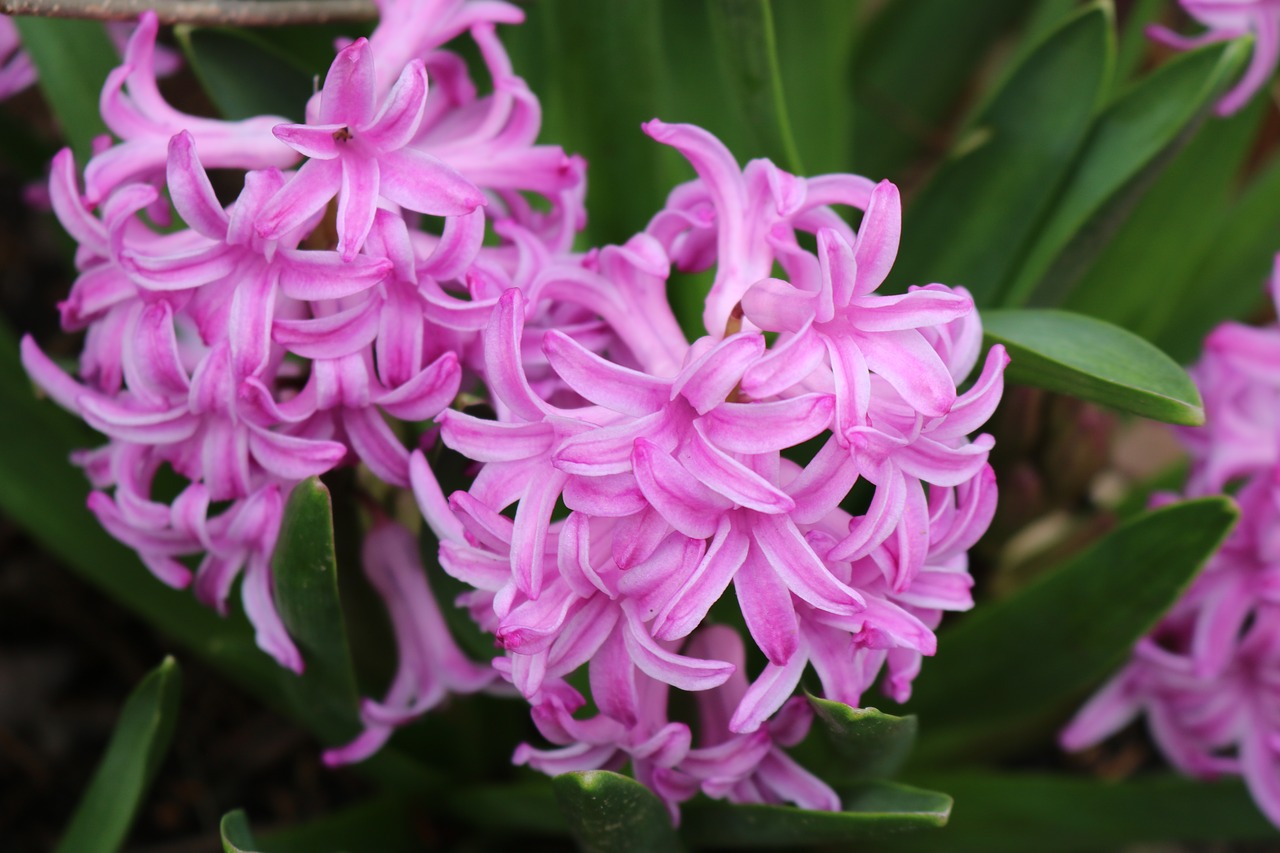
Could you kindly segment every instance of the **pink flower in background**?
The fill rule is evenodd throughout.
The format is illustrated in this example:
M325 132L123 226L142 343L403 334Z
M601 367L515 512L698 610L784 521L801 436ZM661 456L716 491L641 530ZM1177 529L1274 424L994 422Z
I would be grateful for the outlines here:
M455 644L432 593L418 553L417 541L409 532L395 523L382 521L367 533L363 548L364 573L386 604L396 637L399 658L397 672L386 696L381 701L365 700L360 711L366 729L357 739L342 747L326 751L324 759L330 766L358 761L379 750L397 726L433 708L451 693L472 693L484 688L497 677L493 669L470 661Z
M1249 67L1236 85L1218 101L1217 112L1221 115L1230 115L1242 109L1260 89L1267 85L1280 62L1280 3L1275 0L1180 0L1183 9L1208 29L1202 34L1191 37L1183 36L1162 26L1150 26L1147 31L1150 37L1171 47L1183 50L1253 34L1254 39L1253 52Z
M21 38L16 26L9 17L0 17L0 99L6 99L35 83L37 78L35 67L21 46Z
M1257 328L1231 322L1221 325L1207 337L1203 359L1190 371L1203 395L1207 417L1204 427L1178 429L1192 460L1186 492L1197 497L1232 489L1241 511L1241 521L1190 588L1134 651L1131 660L1077 714L1059 736L1064 749L1081 749L1103 740L1142 716L1164 755L1182 772L1203 778L1241 774L1258 806L1271 821L1280 827L1280 418L1280 325ZM1273 303L1280 308L1280 256L1269 285Z

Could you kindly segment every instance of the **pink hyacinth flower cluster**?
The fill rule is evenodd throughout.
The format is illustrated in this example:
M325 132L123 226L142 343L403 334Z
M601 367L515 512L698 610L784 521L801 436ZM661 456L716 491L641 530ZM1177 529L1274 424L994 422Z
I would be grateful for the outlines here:
M972 606L966 552L992 519L996 496L987 436L970 439L999 401L1006 354L993 347L970 390L956 391L980 359L981 332L971 298L961 290L934 284L894 296L876 294L897 253L901 218L897 188L846 174L800 179L761 159L742 168L715 138L698 128L652 121L645 132L686 156L699 178L676 189L646 230L624 244L581 255L546 256L528 266L533 275L501 291L483 328L483 373L495 418L448 410L438 417L443 444L480 464L473 485L446 497L423 456L415 454L410 473L420 507L439 538L443 569L475 589L462 601L505 651L493 666L532 704L535 723L550 746L521 745L514 759L548 773L629 765L672 809L698 792L739 802L791 802L814 810L839 808L835 793L785 754L808 730L812 711L793 694L810 666L824 696L855 706L883 672L889 695L905 701L943 612ZM690 343L682 334L664 296L672 270L716 269L704 316L706 334ZM693 694L701 722L692 727L670 715L673 690ZM723 621L742 622L763 663L747 671L742 637ZM859 480L868 482L868 504L849 512L841 503ZM863 212L856 232L835 212L834 204ZM593 714L580 716L588 701L573 677L584 669ZM548 323L557 314L576 318L572 326Z
M21 351L28 372L49 395L109 438L107 445L77 457L95 486L89 506L107 530L134 549L156 577L224 611L237 576L244 575L241 596L262 648L291 670L304 666L273 605L269 565L287 492L301 479L358 461L391 486L407 487L411 436L388 421L425 422L453 403L475 335L451 319L456 293L477 296L470 282L474 269L511 267L512 246L481 247L487 220L547 242L547 251L562 250L581 220L582 165L559 149L534 145L540 114L494 35L494 23L519 17L510 6L487 3L401 25L394 42L412 33L420 49L384 80L377 71L377 44L393 37L381 30L340 50L302 125L267 115L233 123L183 114L164 101L155 79L156 18L145 15L101 93L101 113L115 139L85 164L83 189L69 150L54 159L49 194L58 219L77 242L78 279L61 307L64 329L86 333L77 376L67 375L27 337ZM439 46L462 32L473 35L494 81L494 91L480 95L462 59ZM235 170L244 179L218 197L208 171ZM181 483L175 496L160 497L160 472L171 471ZM548 203L537 213L525 194L543 194Z
M1144 715L1160 751L1182 772L1205 779L1227 774L1242 774L1256 803L1271 821L1280 826L1280 325L1258 328L1226 322L1207 337L1203 358L1192 371L1205 401L1206 426L1179 431L1193 464L1186 490L1190 498L1232 490L1241 510L1241 522L1190 588L1150 634L1138 644L1129 663L1082 708L1060 737L1066 749L1079 749L1097 743ZM1272 300L1280 308L1280 257L1270 285Z
M453 643L405 525L380 517L364 540L364 573L387 603L400 661L386 695L361 703L362 734L324 756L332 764L361 760L448 694L494 688L524 697L545 743L520 745L514 761L548 772L629 766L673 811L694 795L837 810L838 796L785 752L807 734L813 712L795 692L809 669L822 696L855 706L876 682L904 702L944 612L972 607L967 551L988 527L997 502L988 435L974 436L999 402L1007 355L997 346L983 356L980 320L966 291L934 283L896 296L878 293L897 255L902 211L896 187L848 174L798 178L761 159L742 167L716 138L694 126L648 122L644 131L686 157L698 178L675 189L646 229L621 245L575 253L572 243L583 225L584 163L538 143L539 104L512 68L494 26L521 20L520 10L501 2L388 0L373 36L344 44L300 124L265 115L234 123L180 114L159 95L152 66L156 19L146 16L102 94L102 114L117 139L85 164L83 190L69 152L58 155L50 188L55 212L78 243L78 278L61 311L65 328L86 331L77 377L69 375L26 338L23 363L49 395L108 437L107 445L77 456L95 486L89 507L162 580L224 610L236 582L261 647L295 672L304 666L273 605L270 562L287 493L302 478L357 464L387 487L409 489L439 544L439 566L471 589L457 601L501 649L492 662L470 662ZM672 273L715 270L698 339L687 340L666 299ZM445 45L458 36L473 40L493 91L480 95L465 61ZM473 461L465 481L444 483L429 462L442 446ZM672 718L673 691L692 694L697 723ZM210 169L245 176L216 194ZM176 496L160 496L170 472L180 481Z
M1154 40L1181 51L1252 34L1255 40L1250 64L1237 84L1219 100L1216 110L1219 115L1232 115L1244 107L1270 80L1280 62L1280 0L1179 0L1183 9L1207 28L1203 34L1187 37L1159 25L1149 27L1146 33Z

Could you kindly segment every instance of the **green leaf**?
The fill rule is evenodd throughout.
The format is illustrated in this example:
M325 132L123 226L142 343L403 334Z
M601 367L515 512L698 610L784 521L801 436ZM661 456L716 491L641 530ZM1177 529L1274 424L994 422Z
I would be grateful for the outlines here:
M1095 4L1068 18L1028 55L972 123L952 157L908 209L902 234L902 248L888 288L903 291L906 285L937 281L966 286L980 305L990 303L1016 268L1017 250L1031 239L1035 224L1047 210L1083 142L1109 80L1114 49L1110 17L1105 7Z
M181 687L181 671L173 658L167 658L137 685L127 698L106 751L57 848L58 853L108 853L122 848L138 809L167 751L175 727Z
M272 565L275 601L284 624L303 655L306 669L299 678L280 670L286 692L317 733L333 742L348 738L357 731L358 695L338 592L331 502L328 489L314 476L295 486L288 500Z
M1177 850L1189 845L1232 845L1241 842L1274 842L1277 830L1258 811L1241 781L1202 782L1171 776L1146 777L1117 782L1044 774L955 773L922 775L922 783L945 787L960 805L949 825L936 835L895 839L882 845L885 850L964 853L1095 853L1102 850L1134 849L1139 844L1173 844Z
M789 849L808 844L848 844L880 839L905 833L933 829L947 824L953 799L945 794L898 784L876 783L857 786L840 792L844 811L835 812L813 811L783 806L753 805L735 805L720 801L697 800L685 806L681 834L692 847L780 847Z
M746 120L756 139L758 148L779 166L795 174L805 174L788 117L777 51L777 43L770 0L710 0L709 6L715 47L734 98L744 107Z
M839 759L841 778L860 778L871 779L892 777L906 760L914 744L917 731L917 718L913 716L900 717L887 714L873 708L853 708L845 704L808 695L808 699Z
M1059 712L1062 703L1075 697L1126 659L1134 643L1147 632L1179 596L1220 544L1238 517L1238 509L1227 497L1210 497L1166 506L1121 525L1085 551L1003 600L986 603L939 638L939 658L926 666L915 684L909 708L927 722L913 756L935 760L968 750L994 750Z
M203 87L224 118L238 120L261 115L279 115L301 122L305 105L313 90L313 75L306 68L251 32L231 29L180 26L175 29L176 37Z
M224 815L220 823L221 837L224 853L256 853L258 848L253 836L246 813L240 808Z
M980 62L1009 27L1030 10L1026 0L913 0L883 5L883 9L861 33L855 48L854 84L854 171L876 178L895 177L922 152L938 148L938 139Z
M596 0L563 0L529 5L526 25L502 32L515 64L541 99L544 119L541 138L587 157L591 167L586 206L591 212L585 236L591 246L622 242L640 230L663 203L670 184L666 177L673 155L644 135L639 125L665 112L660 107L665 62L661 4L649 0L617 0L609 4L609 14L601 14ZM674 62L680 54L670 51Z
M1219 93L1234 79L1249 51L1248 39L1207 46L1181 55L1129 89L1101 114L1047 219L1039 223L1036 236L1000 301L1011 306L1031 300L1039 304L1055 304L1085 270L1131 210L1133 204L1191 136L1209 112Z
M787 98L786 105L800 157L810 175L851 171L853 118L851 109L853 54L860 5L843 0L807 0L803 3L785 2L772 4L777 40L780 75Z
M1153 345L1130 332L1094 318L1057 310L1017 309L984 312L982 318L987 342L1003 344L1012 358L1006 373L1006 380L1063 393L1169 423L1198 425L1204 422L1203 405L1196 387L1184 370Z
M62 133L74 150L77 162L84 164L92 152L92 139L108 131L99 113L99 97L107 75L120 63L119 57L102 23L95 21L16 16L11 19L17 28L25 51L36 68L40 87L59 124Z
M1264 103L1260 101L1236 116L1208 123L1175 159L1138 203L1130 216L1067 298L1064 307L1121 325L1152 341L1185 301L1185 296L1200 287L1196 274L1205 256L1218 251L1216 223L1222 222L1243 162L1251 150Z
M584 851L607 851L611 853L663 853L683 849L663 802L644 785L628 777L613 772L600 770L571 772L556 776L552 782L555 794L575 840Z
M1180 361L1187 362L1198 357L1204 337L1217 324L1228 319L1241 317L1264 302L1264 285L1268 280L1279 245L1275 237L1280 228L1280 155L1274 157L1227 213L1218 222L1208 221L1204 223L1211 232L1210 250L1191 276L1191 284L1180 299L1170 301L1170 311L1156 339L1159 345Z

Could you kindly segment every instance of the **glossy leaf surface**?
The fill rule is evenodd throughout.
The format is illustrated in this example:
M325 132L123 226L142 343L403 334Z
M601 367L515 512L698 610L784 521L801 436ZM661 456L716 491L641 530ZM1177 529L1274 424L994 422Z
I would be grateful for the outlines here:
M608 851L612 853L663 853L682 849L671 819L659 798L646 787L633 779L613 772L600 770L571 772L556 776L553 782L555 794L574 838L584 851Z
M1210 45L1177 57L1128 89L1099 116L1076 163L1046 219L1038 224L1036 236L1011 283L1004 289L1000 301L1004 304L1057 304L1125 219L1132 205L1208 115L1216 99L1239 71L1250 48L1245 41Z
M1243 784L1236 780L1204 782L1168 775L1135 778L1118 782L1048 774L969 772L922 776L923 783L944 787L956 797L957 805L952 823L937 834L901 837L883 844L886 851L953 851L957 853L1091 853L1102 850L1134 849L1135 845L1260 842L1274 841L1276 829L1258 812Z
M184 53L208 94L224 118L238 120L260 115L276 115L296 121L303 120L304 107L313 90L313 77L299 64L252 33L228 29L178 27L176 33Z
M856 778L875 779L892 777L906 760L915 741L918 725L915 716L897 717L872 708L853 708L842 703L823 699L810 695L808 699L833 750L839 758L838 768L842 778Z
M324 737L337 740L354 734L357 709L357 690L338 593L331 502L328 489L315 476L296 485L288 500L272 565L275 599L283 622L302 653L306 668L299 678L281 670L280 675L295 704L314 721L314 729Z
M699 801L686 808L681 832L693 846L711 848L789 847L812 844L853 844L914 832L934 830L946 824L951 812L952 798L945 794L898 784L873 783L840 790L844 810L839 812L811 811L791 807L747 804L734 805L718 801Z
M1114 46L1109 14L1096 4L1069 18L1028 55L972 123L941 170L909 206L905 217L902 246L890 284L897 291L909 285L939 282L968 287L979 305L989 304L1016 267L1018 249L1034 237L1034 227L1055 196L1086 135L1109 81Z
M1086 550L1003 600L981 604L972 615L940 636L938 665L926 666L916 682L909 708L927 721L915 757L930 759L1011 739L1025 728L1037 725L1125 660L1136 640L1145 635L1182 592L1219 545L1238 518L1238 509L1227 497L1210 497L1168 505L1127 521Z
M242 810L238 809L224 815L220 823L220 833L224 853L257 853L258 847L253 836L246 813Z
M1009 382L1036 386L1169 423L1200 425L1204 419L1203 405L1198 391L1185 371L1153 345L1133 333L1088 316L1057 310L1020 309L983 312L984 331L988 344L1001 343L1012 357L1005 376Z

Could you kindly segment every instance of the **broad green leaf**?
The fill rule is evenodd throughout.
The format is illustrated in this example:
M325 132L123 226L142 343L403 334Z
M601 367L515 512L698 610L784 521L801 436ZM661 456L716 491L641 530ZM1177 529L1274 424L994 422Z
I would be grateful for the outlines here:
M983 312L983 324L987 343L1003 343L1012 358L1006 373L1007 381L1045 388L1165 422L1189 425L1203 424L1204 413L1200 395L1186 372L1151 343L1121 328L1087 316L1058 310L1014 309Z
M656 115L664 121L693 123L716 135L741 162L767 154L752 131L743 105L737 98L725 96L731 85L721 62L713 57L716 32L712 24L711 0L663 0L655 5L660 7L660 37L662 41L662 62ZM693 172L683 158L672 151L664 151L668 182L662 189L668 192L675 182L693 178Z
M1194 277L1206 254L1217 251L1217 223L1222 222L1243 162L1251 149L1264 104L1259 100L1250 108L1230 118L1207 123L1138 202L1131 215L1068 296L1063 307L1120 325L1152 340L1184 302L1187 293L1199 286Z
M874 19L862 30L855 48L853 170L876 179L895 178L922 152L938 152L946 127L979 63L1010 26L1029 11L1027 0L913 0L884 4Z
M168 749L175 727L181 687L181 672L174 658L167 658L137 685L126 700L106 751L57 848L58 853L108 853L122 848L138 809Z
M11 19L18 29L23 48L36 68L40 87L59 124L62 133L75 152L77 162L83 165L91 154L92 139L108 131L99 113L99 96L108 73L120 63L119 57L102 23L95 21L18 16Z
M1109 80L1114 49L1110 18L1104 6L1093 4L1061 23L1015 70L959 142L955 153L906 211L901 249L888 288L902 291L906 285L940 281L969 288L979 305L990 303L1016 268L1017 250L1032 238L1034 227L1052 201L1082 144Z
M174 31L187 59L206 92L225 119L238 120L261 115L276 115L302 122L305 105L314 90L313 73L252 32L232 29L179 26Z
M776 32L780 72L787 99L787 111L800 157L809 175L852 171L852 143L853 53L860 5L846 0L807 0L803 3L773 2L772 9Z
M703 848L730 848L763 847L791 849L810 844L852 844L923 830L933 830L947 824L952 806L952 798L945 794L898 784L878 783L857 786L840 792L844 811L835 812L813 811L783 806L753 805L735 805L720 801L695 801L685 806L681 834L692 846Z
M1221 221L1204 223L1212 231L1211 249L1193 273L1181 299L1171 301L1170 311L1155 341L1179 361L1189 362L1198 357L1204 337L1217 324L1228 319L1241 317L1264 302L1264 287L1272 271L1275 255L1280 246L1276 236L1280 231L1280 156L1272 159Z
M1250 49L1247 39L1209 46L1181 55L1130 88L1116 100L1098 118L1074 168L1046 219L1038 223L1037 233L1010 283L1004 289L1000 301L1011 306L1032 300L1039 304L1057 304L1125 219L1132 205L1205 119L1217 97L1238 72Z
M853 708L842 703L823 699L810 695L808 699L821 723L835 753L839 758L840 778L859 778L872 779L892 777L908 757L917 736L917 719L913 716L898 717L884 713L874 708Z
M299 678L281 670L287 693L312 723L313 730L328 740L338 740L355 734L358 697L342 612L338 596L331 502L328 489L314 476L295 486L288 500L272 565L275 601L285 626L304 657L305 671Z
M556 776L553 781L555 794L575 840L584 851L607 851L611 853L665 853L681 850L681 844L665 807L658 797L642 784L628 777L607 770L570 772Z
M985 603L939 638L939 657L925 666L914 687L909 708L926 721L913 756L934 760L965 751L997 749L1060 711L1060 706L1109 673L1179 596L1223 540L1239 515L1229 498L1211 497L1164 506L1123 524L1086 550L1003 600Z
M526 25L503 31L515 64L541 99L544 117L541 139L587 158L590 164L587 203L590 214L586 235L588 245L619 244L644 227L650 217L661 207L671 183L665 178L671 155L641 132L640 124L660 115L660 92L663 84L664 48L661 5L651 0L618 0L609 4L609 14L600 14L596 0L564 0L530 5Z
M779 63L771 0L710 0L709 7L715 46L731 92L744 109L746 121L764 154L784 169L796 174L805 174L790 124Z
M220 823L220 832L224 853L257 853L258 847L254 839L246 813L240 808L224 815Z
M1048 774L955 773L921 775L921 784L944 787L959 803L951 823L939 833L890 840L882 845L883 850L962 853L1088 853L1136 848L1138 844L1211 845L1275 841L1276 829L1259 812L1240 781L1203 782L1172 776L1141 777L1118 782Z

